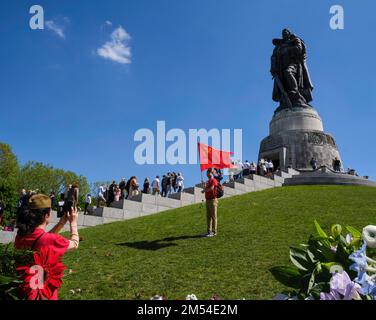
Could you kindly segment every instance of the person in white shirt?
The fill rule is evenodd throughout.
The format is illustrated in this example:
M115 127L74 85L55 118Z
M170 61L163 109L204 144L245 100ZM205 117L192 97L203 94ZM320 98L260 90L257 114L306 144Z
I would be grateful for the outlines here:
M184 178L181 173L178 173L178 175L176 179L176 186L178 187L178 191L176 192L182 192L182 191L184 187Z
M155 195L159 195L160 193L160 183L159 176L155 176L157 177L152 181L152 194Z
M269 172L272 173L274 172L274 165L272 161L270 159L269 164Z
M88 214L88 208L91 203L92 203L92 199L91 194L87 194L86 196L85 203L84 212L84 216L87 212Z
M104 189L103 185L100 185L98 189L98 193L97 197L98 201L98 207L100 206L100 202L102 201L106 203L106 200L104 196L105 191L105 187Z
M234 173L234 180L240 179L242 178L243 164L240 159L235 163L236 167L236 173Z
M268 160L266 159L264 163L266 168L266 172L269 172L270 166L270 164Z
M261 165L262 173L262 175L265 176L267 172L267 168L265 162Z
M255 163L253 161L250 165L250 174L256 174L257 172L257 167Z
M249 174L250 168L250 164L247 159L243 165L243 176L248 176Z

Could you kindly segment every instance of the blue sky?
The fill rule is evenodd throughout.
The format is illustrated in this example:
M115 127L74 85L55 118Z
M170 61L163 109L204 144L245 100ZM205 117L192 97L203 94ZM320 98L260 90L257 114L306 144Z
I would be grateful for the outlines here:
M269 63L272 50L271 38L279 37L282 29L288 27L305 40L308 47L308 66L315 86L313 105L324 120L324 129L336 138L345 168L354 166L361 174L376 177L373 135L375 122L376 82L375 51L376 1L323 1L175 0L123 0L88 0L42 1L2 0L0 15L0 30L3 45L0 51L1 76L0 81L0 141L11 144L21 163L31 160L44 162L85 175L91 181L118 179L135 174L141 179L170 171L183 171L188 186L194 184L200 177L198 165L180 166L137 165L132 157L137 144L133 140L134 132L140 128L149 128L156 131L156 120L166 120L167 129L180 128L187 131L191 128L243 128L243 159L256 160L261 139L268 135L268 125L276 105L271 99L272 82L269 72ZM98 55L98 49L118 43L110 35L121 26L126 33L118 35L122 41L123 63L104 58L107 50ZM29 8L36 3L42 5L49 25L45 30L30 30L29 25ZM342 4L345 10L345 30L332 31L329 26L329 8L335 4ZM132 56L126 54L129 47Z

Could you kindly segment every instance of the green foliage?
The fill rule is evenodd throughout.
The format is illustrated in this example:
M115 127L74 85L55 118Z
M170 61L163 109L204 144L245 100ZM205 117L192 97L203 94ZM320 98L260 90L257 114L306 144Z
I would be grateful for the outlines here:
M361 238L362 234L360 231L350 226L346 226L346 228L354 238Z
M331 235L328 235L316 220L314 222L318 236L310 236L307 244L303 244L298 248L290 247L290 259L294 266L286 267L280 266L271 268L270 271L276 280L287 286L298 290L293 292L301 299L311 297L318 298L321 291L328 288L333 268L341 268L347 272L351 277L355 272L349 269L352 263L348 258L351 253L359 248L360 244L360 232L352 227L347 227L347 230L351 230L354 238L349 244L342 235L342 226L338 224L331 226Z
M8 213L13 213L16 205L18 195L17 190L17 184L19 176L19 167L17 159L15 155L14 155L10 146L4 143L0 143L0 199L5 205L5 211Z
M5 246L0 246L0 300L17 300L21 297L19 297L18 287L22 281L17 273L16 268L22 266L33 263L33 254L31 251L23 250L15 250L12 244Z
M18 288L22 281L18 279L18 277L0 275L0 301L3 300L19 300L18 292Z
M270 270L274 277L280 282L286 286L297 289L301 288L302 284L301 280L302 278L302 274L299 270L299 268L288 266L277 266L270 269Z

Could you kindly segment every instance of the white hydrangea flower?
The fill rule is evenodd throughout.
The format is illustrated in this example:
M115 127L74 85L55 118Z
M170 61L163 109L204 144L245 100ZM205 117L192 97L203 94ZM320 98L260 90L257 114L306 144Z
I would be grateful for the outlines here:
M363 228L362 237L366 244L368 248L376 248L376 226L372 225L369 225Z

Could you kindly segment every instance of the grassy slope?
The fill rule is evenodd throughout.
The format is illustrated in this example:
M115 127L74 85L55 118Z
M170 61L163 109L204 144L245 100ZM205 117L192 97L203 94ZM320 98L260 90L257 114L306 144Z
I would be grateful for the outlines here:
M67 254L64 263L75 272L66 276L60 292L60 299L133 299L138 297L147 299L156 294L164 294L170 299L183 299L187 294L194 293L201 299L208 299L215 293L226 299L270 299L283 288L273 278L268 271L271 266L288 263L288 247L305 241L314 230L313 220L317 219L326 230L334 223L348 224L360 228L368 224L376 224L376 188L327 186L300 186L273 189L220 200L219 209L219 235L215 238L201 238L195 237L205 231L205 215L204 206L200 204L174 210L152 216L82 230L80 234L85 238L77 252ZM79 288L82 292L73 294L68 291Z

